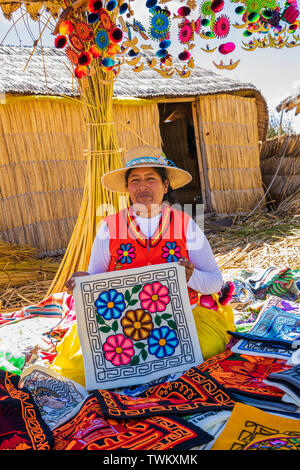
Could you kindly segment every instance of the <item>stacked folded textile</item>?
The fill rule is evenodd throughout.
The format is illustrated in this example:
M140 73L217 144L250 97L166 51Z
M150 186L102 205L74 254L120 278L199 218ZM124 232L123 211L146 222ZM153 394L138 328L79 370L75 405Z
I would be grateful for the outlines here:
M232 306L236 307L236 331L231 331L231 340L224 352L216 355L182 373L161 376L157 380L109 390L100 389L89 391L75 381L56 373L49 367L56 357L58 345L76 321L73 296L66 293L56 294L37 304L0 317L0 351L7 362L0 363L0 383L1 395L0 426L4 431L0 439L0 449L107 450L179 450L184 449L217 450L279 449L300 450L300 440L300 303L292 298L298 278L293 274L292 282L288 281L289 271L272 269L260 276L247 272L243 273L244 279L234 279L235 289ZM36 432L27 426L27 407L34 418ZM280 290L284 284L286 291Z

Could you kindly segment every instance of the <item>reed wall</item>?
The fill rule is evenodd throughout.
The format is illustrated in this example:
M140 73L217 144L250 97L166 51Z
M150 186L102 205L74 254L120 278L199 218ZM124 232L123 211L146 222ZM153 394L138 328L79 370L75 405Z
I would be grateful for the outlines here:
M300 135L283 135L266 141L261 144L260 157L260 162L263 181L268 191L269 197L276 202L280 202L300 189Z
M200 138L202 142L202 157L206 164L206 183L209 187L212 209L218 214L225 214L249 211L255 207L263 197L264 193L262 183L259 155L259 140L256 103L256 99L225 94L204 96L198 97L198 116L200 128Z
M8 99L6 104L0 105L0 240L22 244L30 244L47 254L59 253L67 247L75 225L82 199L86 165L86 128L81 105L69 99L41 98L21 96ZM262 182L259 161L257 110L255 98L242 97L228 94L202 96L197 99L197 108L201 145L201 157L204 163L206 191L210 194L212 209L219 214L227 214L252 210L263 196ZM119 146L125 150L134 145L148 144L161 146L164 139L164 128L160 124L159 110L157 103L145 100L114 100L114 118ZM178 165L194 173L196 166L188 157L188 150L186 142L186 119L182 118L172 122L172 131L168 133L168 141L164 142L168 157L175 160ZM199 175L193 174L193 188L186 188L188 196L201 192Z
M0 106L0 240L23 244L31 244L44 253L59 252L67 247L77 218L82 198L86 164L85 156L86 140L86 127L80 104L67 100L24 98L7 100L7 104ZM133 104L128 102L114 105L114 113L119 145L125 149L145 142L160 146L159 121L159 113L156 105L143 101L143 104Z

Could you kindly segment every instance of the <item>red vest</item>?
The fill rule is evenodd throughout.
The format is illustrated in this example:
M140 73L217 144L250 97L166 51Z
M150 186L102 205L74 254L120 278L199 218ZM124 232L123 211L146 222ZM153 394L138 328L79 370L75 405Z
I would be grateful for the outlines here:
M114 271L120 269L126 269L177 261L182 257L189 259L188 252L186 246L186 236L188 224L190 220L190 216L183 212L174 209L164 205L157 229L151 238L147 238L140 229L130 208L124 209L117 213L106 217L105 220L108 227L110 239L110 249L111 259L109 264L108 271ZM198 300L198 293L188 287L190 301L191 305L195 305Z

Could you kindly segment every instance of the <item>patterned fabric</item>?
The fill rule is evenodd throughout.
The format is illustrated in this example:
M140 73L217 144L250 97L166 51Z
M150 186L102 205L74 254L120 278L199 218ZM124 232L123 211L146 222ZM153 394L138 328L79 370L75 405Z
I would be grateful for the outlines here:
M20 377L19 387L29 390L40 412L43 419L47 424L51 430L68 420L75 415L86 397L88 396L88 392L78 384L55 373L48 368L35 365L27 367Z
M149 240L142 232L137 224L131 209L124 209L118 213L109 216L105 218L106 223L109 231L110 237L109 247L111 255L111 259L108 270L111 271L172 262L176 262L181 257L189 258L186 246L186 234L187 228L190 218L186 213L172 209L168 206L163 206L163 209L158 228ZM198 293L188 287L191 305L195 305L198 300Z
M296 450L300 451L300 421L279 416L262 411L254 407L238 403L234 408L232 413L225 427L210 450Z
M167 416L155 416L141 420L131 420L119 422L111 419L104 419L101 407L96 397L92 395L85 401L80 411L75 417L53 431L54 435L54 450L115 450L119 449L130 450L154 450L159 451L171 449L189 449L196 445L204 444L212 440L212 436L199 428L179 417Z
M19 377L13 374L0 370L0 450L50 450L53 444L53 437L51 431L42 419L39 411L29 391L25 388L21 390L18 387Z
M295 403L300 407L300 365L292 368L291 369L276 373L274 372L270 374L264 382L276 387L285 392L290 396L291 396Z
M72 296L65 292L51 295L43 300L39 303L35 305L24 307L20 310L15 312L0 314L0 325L2 325L22 320L23 319L36 317L36 316L61 318L65 311L69 311L69 301Z
M288 348L294 348L294 345L300 343L300 319L299 312L288 312L276 307L271 307L261 312L258 319L250 330L246 333L231 332L231 334L236 337L243 339L247 339L255 341L263 341L270 344L285 346Z
M300 295L300 292L297 286L293 275L293 271L289 268L283 269L278 271L278 269L270 267L263 274L259 279L249 279L249 283L253 292L256 297L261 299L265 299L267 295L274 295L284 299L294 301L298 299Z
M265 384L263 380L267 378L270 373L282 371L289 369L285 360L258 356L243 355L235 354L230 350L226 351L207 360L196 368L200 371L209 373L210 377L215 380L231 393L237 392L240 395L247 397L258 398L262 400L275 400L280 401L283 394L279 389Z
M245 354L255 356L271 357L276 358L281 358L287 360L291 358L293 350L288 348L284 346L268 344L267 342L259 341L254 341L247 339L243 339L238 341L235 345L231 347L231 351L237 353L241 355Z
M232 409L235 403L235 401L231 394L209 375L205 372L201 372L196 368L191 368L177 380L160 384L147 390L138 397L131 397L114 393L107 390L97 390L93 392L97 397L104 415L116 419L137 418L153 416L161 416L173 414L186 415L198 412L202 412L213 409Z

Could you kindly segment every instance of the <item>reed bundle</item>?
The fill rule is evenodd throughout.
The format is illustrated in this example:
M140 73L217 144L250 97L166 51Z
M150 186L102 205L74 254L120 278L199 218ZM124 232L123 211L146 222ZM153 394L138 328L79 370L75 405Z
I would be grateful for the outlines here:
M76 271L87 271L92 245L101 219L107 215L120 209L120 200L117 194L106 190L101 184L101 176L110 170L120 168L122 153L117 141L113 116L113 81L114 77L112 72L105 73L100 69L95 69L94 74L88 77L86 85L81 84L81 98L83 103L87 128L87 160L85 181L82 201L75 227L62 262L58 270L48 293L63 291L66 280ZM98 210L105 203L107 210Z
M291 214L296 215L300 215L300 189L299 189L293 193L289 196L282 200L279 204L277 208L277 213Z
M50 286L53 278L46 280L33 280L31 277L26 284L21 286L13 286L1 289L0 290L0 313L4 313L13 312L17 311L24 307L38 304L41 300L45 298L46 293Z
M0 241L0 308L1 312L9 310L17 310L27 305L32 305L41 301L45 296L59 266L60 258L48 258L40 259L37 248L27 245L21 245Z

